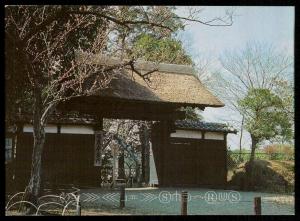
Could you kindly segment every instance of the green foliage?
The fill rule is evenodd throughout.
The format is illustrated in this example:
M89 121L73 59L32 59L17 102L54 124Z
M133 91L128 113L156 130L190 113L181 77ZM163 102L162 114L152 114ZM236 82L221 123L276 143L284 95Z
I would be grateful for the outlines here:
M109 14L118 19L122 21L124 20L131 21L139 20L148 21L154 24L159 24L158 26L154 25L146 25L147 22L143 23L137 23L132 25L130 29L120 25L117 25L113 28L115 29L113 35L111 35L108 45L108 51L111 53L123 53L124 57L132 58L132 57L145 59L144 54L139 53L139 49L135 43L140 40L144 35L148 35L156 40L165 38L166 39L171 39L175 36L177 31L182 30L184 27L183 23L181 19L177 18L175 12L174 14L175 7L165 6L119 6L117 7L111 7L107 10Z
M186 107L181 109L186 112L186 118L184 119L189 120L202 120L203 118L200 114L196 113L195 109L191 107Z
M226 152L235 154L237 153L240 153L240 150L238 149L232 149L234 150L229 150ZM249 149L243 148L241 149L241 153L250 153Z
M238 101L238 105L245 116L245 127L254 138L259 142L265 140L265 139L270 140L274 139L279 136L285 141L289 141L292 137L291 123L290 123L288 114L284 110L284 104L282 98L267 89L256 88L249 91L245 98Z
M274 93L282 98L282 102L283 104L284 110L287 114L289 117L290 122L293 126L294 124L294 86L292 81L285 80L281 79L274 79L272 82L274 86L274 90L273 88Z
M274 152L272 152L268 150L268 152L255 152L255 159L272 160L283 160L281 161L288 160L294 160L294 154L292 149L290 147L289 149L279 150L274 150ZM239 152L228 152L228 165L231 167L237 166L238 163L245 162L249 161L250 157L250 151L242 151L241 155Z
M155 62L162 61L168 63L185 64L192 65L192 60L190 56L186 54L185 50L183 48L181 41L175 39L170 37L166 38L159 39L152 35L148 34L141 34L137 39L134 45L134 56L138 58L142 58L146 60Z

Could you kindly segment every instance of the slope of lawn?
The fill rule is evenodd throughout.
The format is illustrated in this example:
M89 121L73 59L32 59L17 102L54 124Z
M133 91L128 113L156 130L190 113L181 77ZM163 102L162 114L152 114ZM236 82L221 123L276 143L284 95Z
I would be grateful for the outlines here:
M248 162L240 164L237 168L230 172L229 173L229 178L228 182L229 186L235 186L245 190L256 190L270 192L277 192L281 193L286 192L294 192L294 161L285 161L263 160L255 160L253 163L253 175L251 178L247 173L247 169L249 172L249 164ZM253 183L253 187L249 187L249 183Z

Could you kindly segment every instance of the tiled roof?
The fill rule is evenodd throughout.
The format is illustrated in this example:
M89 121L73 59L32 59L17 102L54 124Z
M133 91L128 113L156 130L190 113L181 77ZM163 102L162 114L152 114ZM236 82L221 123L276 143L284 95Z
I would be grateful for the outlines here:
M175 125L176 129L193 129L198 130L213 131L220 132L235 133L238 131L231 126L227 124L221 123L216 123L200 121L190 120L177 120L176 122L175 120Z

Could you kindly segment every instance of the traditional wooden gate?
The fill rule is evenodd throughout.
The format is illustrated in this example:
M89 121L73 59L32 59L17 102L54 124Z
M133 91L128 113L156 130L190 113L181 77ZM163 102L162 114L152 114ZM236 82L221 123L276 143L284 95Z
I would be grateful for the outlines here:
M154 158L157 170L159 185L171 187L171 186L210 187L223 187L227 181L227 164L226 133L218 132L214 134L210 132L202 131L190 131L186 132L178 130L175 134L170 124L155 124L152 131L152 146ZM165 130L170 132L164 133Z
M164 178L165 182L164 185L169 186L212 186L225 184L226 180L224 180L226 169L226 155L224 142L220 141L188 139L176 138L172 138L166 150Z

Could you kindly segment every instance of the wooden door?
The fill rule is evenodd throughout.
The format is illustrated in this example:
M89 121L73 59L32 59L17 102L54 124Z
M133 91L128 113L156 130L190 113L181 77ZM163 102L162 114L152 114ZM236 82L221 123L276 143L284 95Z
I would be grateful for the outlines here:
M195 159L195 155L197 150L195 145L191 142L187 141L178 140L175 142L171 142L166 152L165 163L166 167L165 168L165 184L169 186L181 186L183 185L188 186L194 186L197 180L197 177L195 173L195 169L197 165L197 161Z

